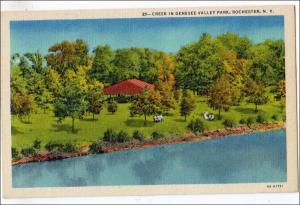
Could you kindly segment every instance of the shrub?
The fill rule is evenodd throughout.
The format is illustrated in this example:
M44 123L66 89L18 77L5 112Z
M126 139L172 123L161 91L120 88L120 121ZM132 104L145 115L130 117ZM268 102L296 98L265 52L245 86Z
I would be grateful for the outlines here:
M250 127L253 123L254 125L255 120L254 117L248 117L247 120L247 126Z
M242 124L247 124L247 120L245 119L240 119L239 123Z
M24 156L32 156L36 154L36 150L32 147L28 148L25 148L21 149L21 154Z
M74 152L78 149L77 148L74 144L70 143L67 143L63 145L62 150L64 152Z
M108 112L112 113L113 115L117 110L117 103L114 101L110 101L108 104L107 108Z
M121 143L129 141L129 137L128 133L124 131L120 131L117 136L118 141L117 139L117 141Z
M19 159L20 155L19 157L19 152L17 148L12 147L11 150L12 159Z
M56 151L62 151L64 146L63 144L53 143L54 142L49 142L45 145L45 149L49 151L49 152Z
M141 134L143 133L137 130L133 132L132 138L140 141L143 141L145 137L143 136L145 135Z
M107 129L104 134L103 141L110 142L114 143L118 141L117 133L111 129Z
M262 114L258 114L256 120L257 123L262 123L260 124L265 123L267 122L267 117L266 116Z
M36 139L37 140L34 140L33 144L33 148L37 150L39 150L41 146L41 141Z
M229 106L225 106L224 109L225 112L228 112L230 108Z
M164 135L163 134L156 131L154 131L151 135L154 140L159 139L164 137Z
M273 116L272 114L272 118L274 121L278 121L279 120L279 116L277 114L274 114Z
M196 132L203 132L205 128L204 125L203 121L201 119L197 118L198 119L193 120L192 119L188 125L188 127L191 131Z
M97 142L93 142L89 147L89 152L90 154L94 154L101 153L102 151L102 142L100 141L95 141Z
M233 119L225 119L222 124L225 126L223 127L233 127L237 124L236 123Z

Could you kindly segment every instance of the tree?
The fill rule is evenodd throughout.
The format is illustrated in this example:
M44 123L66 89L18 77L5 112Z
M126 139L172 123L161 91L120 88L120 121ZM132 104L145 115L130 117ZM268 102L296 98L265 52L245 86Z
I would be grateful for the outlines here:
M38 50L36 53L27 53L23 55L30 61L31 65L31 69L32 69L36 72L40 74L42 74L44 70L45 66L44 68L44 58L39 52Z
M196 107L196 101L195 99L189 91L184 91L181 101L180 106L180 113L182 117L183 115L186 122L187 115L188 117L191 113Z
M49 68L48 67L45 71L44 76L46 87L55 97L61 92L62 86L62 81L58 72L53 69Z
M175 63L171 57L163 53L160 53L159 56L158 67L157 76L157 80L155 84L155 87L161 96L161 100L162 110L165 114L166 113L171 109L175 109L175 106L176 102L174 98L173 88L175 83L174 80L173 72L174 72Z
M229 32L218 36L216 37L217 41L218 41L228 49L235 52L237 54L237 58L240 59L246 59L248 50L251 46L251 43L248 37L241 37L234 33Z
M233 86L231 85L229 80L227 76L226 75L222 75L210 88L208 94L208 104L211 108L219 110L218 111L218 118L220 121L221 117L221 110L222 110L228 107L232 104L232 102L235 97L235 92Z
M219 77L223 70L223 65L220 59L218 52L219 49L217 43L209 34L205 33L200 38L197 42L188 45L181 48L176 55L176 70L175 74L176 78L177 88L180 86L184 89L189 89L197 93L203 95L208 93L208 89L215 80Z
M90 112L93 114L93 120L95 120L94 114L99 114L103 107L103 98L102 94L103 84L98 81L94 79L89 83L89 86L87 94L88 110Z
M87 108L87 103L85 99L85 94L82 89L81 85L75 80L69 80L71 81L67 81L65 85L62 89L60 94L56 99L54 105L54 113L56 117L58 117L59 122L61 122L64 118L69 117L72 119L72 131L74 131L74 124L75 118L82 118Z
M194 119L196 120L192 119L188 125L188 128L192 131L196 133L196 132L200 132L202 133L204 131L205 127L203 121L199 118Z
M276 85L280 80L284 80L285 74L285 63L284 46L284 42L281 40L276 41L270 40L266 40L265 42L251 46L248 52L249 57L251 61L249 72L249 76L256 81L265 85Z
M43 109L44 113L46 113L46 110L49 109L50 106L48 105L52 103L54 99L52 93L47 90L46 90L39 96L39 100L37 102L38 106Z
M18 66L19 66L21 73L21 74L23 78L27 77L30 72L30 68L29 63L26 57L22 56L21 55L20 60Z
M111 113L112 114L113 114L117 111L118 105L117 107L117 102L113 100L109 100L107 107L107 111Z
M28 93L27 88L27 84L26 80L22 77L22 74L19 68L18 67L13 69L12 68L11 80L10 84L11 88L11 92L20 93L22 95L26 95Z
M135 48L131 48L133 49L119 49L115 51L115 57L113 61L113 63L115 67L113 80L116 82L127 79L132 78L137 78L139 77L140 65L140 59L138 54L135 50Z
M70 69L76 72L80 65L81 66L87 66L89 65L89 61L88 52L89 51L87 43L80 39L77 39L75 42L65 41L56 44L52 46L48 49L49 53L46 57L47 65L56 71L62 76L64 76L65 72Z
M13 92L11 98L11 112L19 117L22 122L24 119L24 117L27 117L27 122L29 122L30 114L34 112L35 108L34 104L34 100L32 96L30 95L23 95L19 93L15 92Z
M280 102L281 112L283 113L284 108L286 103L286 91L285 80L281 80L278 84L278 91L280 98Z
M110 46L106 45L104 46L98 46L93 52L95 55L93 61L91 70L89 72L89 76L92 78L94 78L101 82L110 84L111 83L113 82L111 77L114 71L112 62L114 58L114 54Z
M248 97L247 102L252 103L255 105L255 112L258 112L258 105L262 105L267 103L268 101L268 97L266 94L266 92L264 86L250 79L246 82L244 90L246 96Z
M143 115L144 117L144 125L146 125L147 117L147 116L160 113L161 111L161 98L158 92L152 91L145 89L143 93L137 96L136 100L134 100L130 107L130 112L133 114Z

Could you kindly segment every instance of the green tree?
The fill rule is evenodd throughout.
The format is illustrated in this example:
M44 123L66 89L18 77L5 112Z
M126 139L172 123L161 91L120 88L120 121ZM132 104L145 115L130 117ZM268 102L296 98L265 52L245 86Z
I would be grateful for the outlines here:
M87 98L88 106L88 110L93 116L93 120L95 120L95 114L100 114L100 113L103 108L103 98L102 94L103 84L98 81L94 79L89 83L89 87L86 98Z
M130 107L130 112L133 114L143 115L144 117L144 125L146 125L147 120L147 116L160 113L161 111L161 98L158 92L152 91L145 89L143 93L137 96L137 97L132 103Z
M119 49L115 51L115 57L113 61L114 67L115 65L114 76L114 82L116 82L127 79L132 78L139 78L140 65L140 61L138 53L136 53L133 47L132 49Z
M180 105L180 112L181 116L184 116L185 122L188 115L189 116L196 107L196 101L191 92L187 91L184 91L183 94Z
M45 66L44 65L44 58L39 52L38 50L36 53L27 53L23 55L30 61L31 65L31 69L32 69L36 72L40 74L42 74L44 70Z
M90 71L89 72L89 76L96 79L101 82L110 84L114 81L112 81L112 76L114 71L112 62L114 58L114 53L111 48L110 46L106 45L104 46L98 46L93 52L95 55L93 59L92 67Z
M29 122L30 115L34 112L35 108L34 101L33 97L30 95L23 95L19 93L15 92L13 92L11 96L11 112L19 117L22 122L26 116L27 118L27 122Z
M221 110L222 110L229 107L232 103L234 98L235 98L235 91L228 78L226 75L222 75L210 88L208 94L208 104L211 108L219 110L218 111L218 119L221 119Z
M18 66L19 66L21 74L23 78L27 77L30 72L30 68L29 63L26 57L25 56L21 56L20 59Z
M117 110L118 106L116 101L112 100L109 100L107 107L107 111L111 113L112 114L114 114Z
M228 49L235 52L237 54L237 58L240 59L246 59L247 57L248 51L252 44L251 43L248 37L241 37L234 33L229 32L218 36L217 36L216 40L218 41L224 46Z
M267 103L268 101L268 97L264 86L250 79L245 83L245 85L244 92L248 99L247 98L247 102L252 103L255 105L255 112L258 112L258 105L262 105Z
M74 122L76 118L82 118L82 117L87 109L87 103L85 99L85 94L80 84L75 80L69 80L62 89L60 95L55 99L54 108L54 113L56 117L58 117L59 122L61 122L64 118L69 117L72 119L72 131L74 131Z
M55 97L61 92L62 86L62 81L58 72L53 69L49 68L47 68L45 72L44 76L46 87Z
M219 77L223 70L223 66L218 53L219 47L216 42L209 34L205 33L200 38L197 42L188 45L181 48L176 55L176 61L177 63L175 75L176 77L177 89L180 85L183 89L189 89L200 94L207 94L209 88L214 81Z

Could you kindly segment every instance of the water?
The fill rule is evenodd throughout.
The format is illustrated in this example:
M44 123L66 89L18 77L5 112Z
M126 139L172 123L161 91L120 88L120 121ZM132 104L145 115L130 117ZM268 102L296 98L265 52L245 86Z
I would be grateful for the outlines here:
M274 182L284 182L287 180L286 169L286 146L285 129L274 131L248 134L237 136L231 136L214 140L199 142L182 143L174 145L166 145L150 148L74 158L65 160L35 163L13 166L12 170L13 178L13 187L57 187L80 186L119 185L145 185L168 184L192 184L237 183Z

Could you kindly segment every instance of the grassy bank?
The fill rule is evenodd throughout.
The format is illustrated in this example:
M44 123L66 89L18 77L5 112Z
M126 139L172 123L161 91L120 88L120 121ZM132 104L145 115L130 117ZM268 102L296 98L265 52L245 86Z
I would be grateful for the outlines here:
M109 128L111 128L117 131L123 130L131 135L135 130L139 130L145 135L146 139L150 139L151 133L155 130L168 136L189 131L188 130L187 125L192 118L198 117L202 118L208 131L223 128L223 121L228 118L233 119L237 122L241 119L246 119L250 116L255 118L260 113L265 114L269 122L275 121L271 119L274 114L278 115L280 121L282 118L279 102L272 101L265 105L259 106L259 113L254 113L254 104L246 104L244 103L238 106L232 106L228 112L222 112L222 120L206 121L203 118L203 112L208 111L216 115L218 113L207 106L203 98L197 97L197 107L190 117L188 117L186 122L180 114L178 108L170 112L163 123L152 123L152 117L148 117L148 121L145 127L144 125L143 117L130 117L128 106L131 104L118 104L118 111L114 114L108 113L106 109L103 109L100 115L96 115L97 120L93 121L92 119L92 115L85 116L83 120L75 120L75 132L71 132L71 120L68 118L60 124L57 123L57 118L55 118L52 111L47 111L47 113L43 113L43 111L39 111L31 116L31 122L28 124L22 123L16 116L12 116L12 146L19 149L26 147L30 147L35 139L38 139L42 141L41 147L43 148L45 144L51 141L63 144L64 143L75 143L79 145L87 145L96 140L101 140L105 131Z

